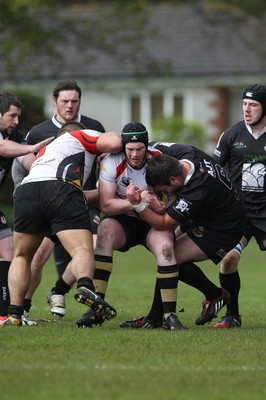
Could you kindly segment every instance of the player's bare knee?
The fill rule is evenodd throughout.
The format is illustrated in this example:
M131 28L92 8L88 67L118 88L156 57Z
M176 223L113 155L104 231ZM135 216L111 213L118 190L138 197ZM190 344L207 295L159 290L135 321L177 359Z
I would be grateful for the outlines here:
M224 257L221 263L220 270L220 272L224 274L228 274L236 272L238 268L238 264L240 257L238 253L234 252L230 252Z
M161 248L163 258L167 261L169 261L174 257L174 253L173 246L169 243L164 243Z

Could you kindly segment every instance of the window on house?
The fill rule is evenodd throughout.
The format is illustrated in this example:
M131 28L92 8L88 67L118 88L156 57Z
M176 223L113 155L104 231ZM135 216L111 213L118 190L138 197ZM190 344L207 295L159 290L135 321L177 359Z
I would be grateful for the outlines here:
M155 122L163 118L163 96L159 94L155 94L151 95L151 114L152 122Z
M151 123L158 121L164 117L164 102L165 100L163 94L150 94L150 101ZM166 108L170 109L170 114L181 119L183 115L183 98L180 96L173 96L169 101L169 97L167 102L173 102ZM140 121L141 112L141 108L143 105L141 102L141 97L137 95L131 96L131 121Z
M174 116L177 117L182 118L183 116L183 101L182 97L175 96L174 99Z
M134 121L140 121L140 97L138 96L133 96L131 99L131 120Z

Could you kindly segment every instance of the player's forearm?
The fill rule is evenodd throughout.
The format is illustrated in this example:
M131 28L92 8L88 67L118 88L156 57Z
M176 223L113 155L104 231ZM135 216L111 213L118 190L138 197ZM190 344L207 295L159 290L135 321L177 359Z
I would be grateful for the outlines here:
M165 219L165 214L163 215L161 215L151 210L147 207L143 210L144 211L139 212L140 217L143 219L151 226L155 229L160 231L167 230L170 228Z
M4 157L13 158L20 156L26 155L33 151L33 146L31 145L26 145L17 143L13 141L5 140L1 140L0 143L0 155Z
M124 214L129 212L131 211L132 213L133 209L132 206L128 200L118 199L113 199L108 202L100 202L101 209L105 214L112 215Z

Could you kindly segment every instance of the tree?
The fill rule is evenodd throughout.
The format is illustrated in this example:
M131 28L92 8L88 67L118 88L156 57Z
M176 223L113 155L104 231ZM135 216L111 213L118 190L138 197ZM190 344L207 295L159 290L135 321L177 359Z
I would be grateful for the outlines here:
M100 52L111 55L118 61L131 66L136 75L140 76L144 73L161 74L171 74L171 62L162 65L145 49L145 42L151 37L156 40L158 33L157 27L148 28L149 14L149 7L166 1L130 0L104 0L92 2L78 0L15 0L11 2L0 0L0 73L3 78L24 79L25 71L30 68L30 78L45 77L48 73L48 69L53 67L53 73L56 74L64 64L64 55L61 50L66 48L66 44L70 46L76 46L81 52L89 47L92 61ZM254 15L258 38L265 37L265 26L266 4L265 0L167 0L174 5L190 5L202 10L213 10L209 17L215 24L220 16L228 19L228 15L234 15L236 31L241 24L245 24L245 20ZM261 54L261 46L254 50ZM252 42L247 44L252 47Z
M151 35L157 35L154 30L149 32L147 28L148 11L146 2L141 0L126 2L116 1L99 3L95 6L83 5L84 12L80 12L80 7L77 6L78 1L74 2L68 1L67 10L63 5L64 1L48 0L15 0L11 2L0 0L0 72L7 78L22 79L21 71L31 70L31 76L38 78L39 74L45 75L48 66L57 72L64 63L63 47L74 46L78 48L82 54L83 49L91 48L91 61L95 57L94 50L101 51L116 57L119 62L130 62L135 65L140 65L151 70L159 69L159 63L150 57L143 45L144 39ZM75 4L75 7L71 7L71 3ZM90 6L94 12L92 16Z

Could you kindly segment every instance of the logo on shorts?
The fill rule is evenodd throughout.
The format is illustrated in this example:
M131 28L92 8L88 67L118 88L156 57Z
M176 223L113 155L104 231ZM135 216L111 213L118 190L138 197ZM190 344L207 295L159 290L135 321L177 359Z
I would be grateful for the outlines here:
M226 255L228 252L221 248L215 253L222 259L226 256Z
M98 216L97 214L93 216L93 219L92 219L95 224L99 225L100 221L101 220L99 214Z
M192 232L194 236L199 237L203 237L204 231L204 227L200 226L197 226L193 228Z
M5 216L1 216L1 223L3 224L7 224L7 222Z

